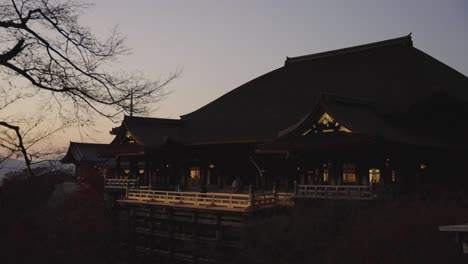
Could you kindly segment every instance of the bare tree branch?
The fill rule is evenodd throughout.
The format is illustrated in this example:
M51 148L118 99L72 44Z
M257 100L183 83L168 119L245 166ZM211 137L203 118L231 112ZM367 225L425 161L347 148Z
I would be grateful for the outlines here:
M0 126L2 126L12 130L15 132L18 140L18 144L16 146L21 152L25 161L28 171L31 176L34 176L34 173L31 167L31 161L29 157L26 149L23 143L23 138L20 132L20 128L17 126L15 126L3 121L0 121Z
M138 73L113 72L109 70L119 56L128 54L128 50L125 46L125 39L115 28L110 34L108 38L103 40L98 38L86 27L79 23L79 17L90 5L79 0L0 0L0 72L28 82L30 90L23 88L15 90L17 96L5 101L1 110L26 94L26 91L34 91L29 97L49 95L48 111L55 111L64 123L49 131L54 133L71 123L76 124L81 130L81 125L91 124L95 116L103 116L115 122L116 117L123 113L145 114L151 110L157 102L169 94L164 90L181 72L170 73L164 80L153 81ZM26 129L20 133L20 126L0 115L0 125L16 133L0 135L0 146L10 151L15 149L23 155L28 167L31 163L30 149L23 144L24 135L32 132ZM35 138L40 141L48 136ZM130 105L130 98L133 98L133 106Z

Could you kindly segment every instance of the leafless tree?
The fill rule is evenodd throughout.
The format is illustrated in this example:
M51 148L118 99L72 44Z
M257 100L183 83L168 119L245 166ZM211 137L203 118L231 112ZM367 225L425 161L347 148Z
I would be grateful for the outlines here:
M47 98L42 102L47 112L54 111L62 121L62 125L45 132L34 138L28 144L33 144L42 138L52 134L59 128L73 124L81 127L90 124L97 114L112 120L123 113L138 113L148 110L148 106L165 95L163 88L179 74L171 73L164 80L153 81L146 78L141 74L132 74L111 71L112 65L119 56L129 54L124 44L124 38L117 30L113 30L107 39L100 39L93 34L90 29L79 23L79 17L90 5L81 1L51 0L0 0L0 71L8 80L8 88L2 87L5 97L0 98L0 112L22 98ZM24 137L31 128L37 127L39 123L32 121L33 125L25 129L8 116L0 118L0 125L3 129L0 138L0 146L14 153L20 153L24 158L26 164L32 174L30 167L34 156L28 152L28 148L24 141Z

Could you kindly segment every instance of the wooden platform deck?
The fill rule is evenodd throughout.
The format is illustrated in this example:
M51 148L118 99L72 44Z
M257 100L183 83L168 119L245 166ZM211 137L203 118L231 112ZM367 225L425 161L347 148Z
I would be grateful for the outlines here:
M138 179L107 179L106 178L104 187L107 189L121 189L123 190L129 188L137 188L138 183Z
M297 185L295 189L294 198L324 199L337 199L360 200L370 200L374 198L371 186L345 185Z
M190 192L181 192L135 189L129 189L126 194L126 198L116 201L123 204L148 205L156 205L183 208L192 208L203 209L213 211L220 211L243 212L273 207L279 205L285 205L292 204L292 194L282 193L263 193L247 194L225 193L218 193L212 192L208 193Z

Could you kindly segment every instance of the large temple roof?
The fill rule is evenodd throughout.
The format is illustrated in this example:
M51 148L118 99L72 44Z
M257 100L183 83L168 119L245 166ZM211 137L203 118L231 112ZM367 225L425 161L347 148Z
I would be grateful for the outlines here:
M192 113L181 116L183 126L181 138L184 142L191 144L204 144L224 142L259 142L270 141L276 138L279 132L298 122L313 109L322 94L333 94L344 97L359 98L373 102L380 113L397 116L407 113L411 106L427 100L435 93L442 91L463 101L468 101L468 78L421 51L413 47L411 36L398 38L339 50L292 58L288 58L284 66L263 75L242 85Z
M415 124L424 124L424 120L408 125L415 116L414 111L418 105L425 105L431 109L435 107L427 103L442 94L465 103L468 103L468 78L458 72L421 51L413 47L411 35L403 37L332 51L291 58L287 58L284 66L261 76L242 85L201 108L178 119L168 119L125 116L121 126L114 131L116 136L107 151L132 154L141 153L146 148L161 148L169 141L190 145L230 143L264 143L281 144L291 140L299 144L315 141L325 143L322 136L311 139L299 137L285 138L288 133L300 130L310 122L315 120L318 109L328 112L349 130L353 133L346 138L363 143L372 143L376 136L392 142L420 145L443 146L445 143L437 143L433 134L422 135L421 130L413 132ZM129 149L123 150L118 144L125 143L137 143ZM452 101L446 100L445 105L450 105ZM464 114L460 112L454 120ZM424 119L424 114L417 117Z

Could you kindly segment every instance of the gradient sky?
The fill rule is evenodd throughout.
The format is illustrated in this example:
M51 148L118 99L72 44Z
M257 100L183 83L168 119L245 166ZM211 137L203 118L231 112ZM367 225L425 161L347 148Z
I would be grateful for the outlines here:
M235 0L229 1L213 0L169 1L147 0L94 0L95 6L81 18L82 23L89 26L98 34L104 34L116 23L128 39L127 45L133 50L132 54L122 60L121 68L129 70L141 70L153 78L157 78L177 69L183 68L183 73L170 87L172 93L152 116L173 118L191 112L255 77L282 66L286 57L309 54L402 36L412 32L414 45L418 48L468 76L468 0L462 0L391 0L344 0L340 1L328 0L292 1ZM101 122L97 127L99 132L91 141L109 142L111 138L107 133L113 125L108 122ZM63 137L64 141L81 139L72 134Z

